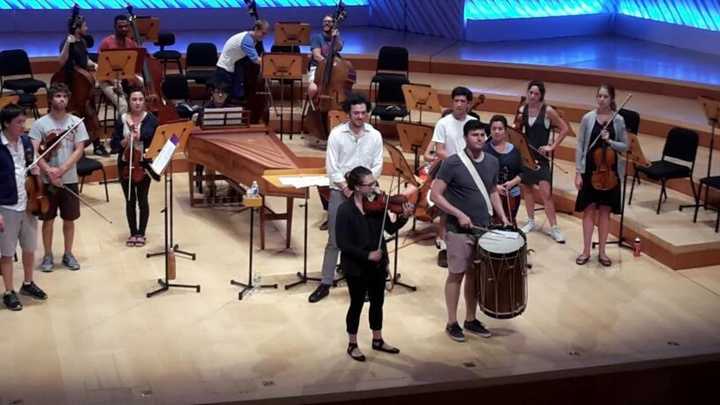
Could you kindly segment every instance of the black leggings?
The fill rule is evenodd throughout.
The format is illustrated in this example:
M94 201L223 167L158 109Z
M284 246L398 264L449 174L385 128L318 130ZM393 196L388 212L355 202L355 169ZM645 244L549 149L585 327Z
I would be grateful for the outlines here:
M358 331L361 312L365 301L366 291L370 299L369 322L371 330L378 331L382 329L385 280L385 272L375 269L366 271L365 275L357 276L347 275L346 278L351 301L346 318L346 325L348 334L355 335Z
M149 217L149 209L148 196L151 180L149 176L145 175L141 181L137 183L132 183L132 193L129 201L127 201L128 197L128 180L121 180L121 184L126 202L126 214L129 226L131 236L138 235L145 236L146 229ZM136 205L139 209L139 228L137 221Z

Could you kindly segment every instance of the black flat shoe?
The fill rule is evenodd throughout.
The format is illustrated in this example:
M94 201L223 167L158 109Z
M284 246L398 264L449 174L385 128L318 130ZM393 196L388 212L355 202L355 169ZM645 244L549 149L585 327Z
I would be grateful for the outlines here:
M329 285L321 284L316 288L316 289L309 297L309 302L311 303L315 303L321 300L327 296L329 295L329 291L330 287Z
M359 349L357 345L358 344L350 343L348 346L347 351L348 355L354 360L358 361L363 362L367 359L366 358Z
M374 350L392 354L397 354L401 352L398 348L388 345L390 344L385 343L383 339L373 339L372 345L372 349Z

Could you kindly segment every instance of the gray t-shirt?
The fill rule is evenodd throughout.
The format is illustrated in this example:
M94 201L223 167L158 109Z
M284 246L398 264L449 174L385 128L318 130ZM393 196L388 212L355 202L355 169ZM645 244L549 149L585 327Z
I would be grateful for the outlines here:
M443 180L447 185L444 195L448 202L467 215L475 226L487 226L490 222L487 205L482 194L476 185L471 175L458 155L453 155L442 162L437 178ZM481 178L489 195L495 191L498 179L499 161L488 153L484 153L482 161L478 162L471 159ZM460 228L456 216L448 215L447 230L451 232L465 233L470 231ZM458 153L466 153L464 150Z
M58 167L63 163L68 160L74 151L77 142L84 142L90 139L83 122L74 131L66 136L51 154L44 156L50 166ZM37 141L43 141L51 132L61 132L71 127L81 119L71 114L66 114L63 120L56 121L49 113L34 122L29 133L31 139ZM63 184L69 184L78 183L78 176L75 164L62 177ZM42 178L45 183L49 183L47 176L43 174Z

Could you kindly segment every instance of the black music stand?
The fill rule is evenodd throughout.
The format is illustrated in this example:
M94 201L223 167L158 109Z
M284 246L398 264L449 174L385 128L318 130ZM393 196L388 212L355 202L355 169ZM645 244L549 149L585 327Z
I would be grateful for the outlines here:
M245 197L243 200L243 204L246 208L250 208L250 220L249 245L248 282L244 283L237 281L231 279L230 284L233 285L243 287L241 291L238 294L238 299L242 300L245 294L256 288L278 288L278 284L265 284L253 285L253 253L254 231L254 219L255 209L259 208L262 209L262 198L258 197Z
M194 261L196 257L194 253L186 252L179 249L177 244L173 244L173 201L172 156L179 151L184 151L192 126L192 121L162 125L157 128L153 141L148 149L148 157L155 159L168 159L164 172L164 199L165 205L162 211L164 215L164 249L159 252L146 254L147 258L160 255L165 255L165 278L156 280L161 287L146 294L147 299L159 293L167 291L171 288L190 288L200 292L200 285L188 285L171 283L169 279L169 260L170 250L176 253L189 256ZM176 146L169 154L164 156L161 152L164 147L172 138ZM158 148L158 145L163 145L163 148Z
M399 241L399 229L389 238L385 239L386 244L388 242L394 241L395 246L393 262L393 273L390 279L390 286L386 289L389 291L393 291L395 284L406 288L412 291L417 291L417 287L400 281L401 275L398 271L398 263ZM397 186L398 191L400 190L402 173L402 169L396 168ZM383 238L384 236L384 229L383 231ZM391 191L392 189L392 183L391 185Z
M616 244L620 247L624 247L629 249L633 249L633 245L626 240L623 235L624 231L624 222L626 203L626 193L629 167L629 163L637 164L645 166L649 166L650 164L645 157L640 146L637 134L627 133L629 146L625 156L626 164L622 188L622 194L620 220L618 235L617 240L611 241L607 241L606 245ZM593 241L591 247L594 249L600 242Z
M283 112L285 83L289 82L291 87L290 126L291 130L290 139L292 139L292 131L294 124L294 109L295 101L294 96L295 82L299 80L302 84L303 68L303 55L295 53L269 53L262 56L262 76L268 80L278 80L280 87L280 129L279 129L281 141L284 133L284 110ZM272 93L270 90L270 99L272 103Z
M695 209L694 219L693 222L697 222L697 213L700 206L702 206L706 211L707 209L718 210L712 207L708 207L709 193L710 187L706 183L712 183L716 178L720 178L720 176L712 176L711 171L715 137L715 132L720 119L720 101L702 97L697 98L703 106L704 112L708 120L708 123L711 127L711 134L709 148L709 152L706 177L700 180L699 184L699 188L695 204L689 205L681 205L679 208L680 212L684 208L690 207ZM706 186L705 191L705 198L703 203L701 204L700 199L702 195L702 189L704 185Z
M396 125L401 146L404 151L411 151L414 155L414 170L416 173L420 166L420 154L424 153L432 139L434 128L428 125L398 122Z

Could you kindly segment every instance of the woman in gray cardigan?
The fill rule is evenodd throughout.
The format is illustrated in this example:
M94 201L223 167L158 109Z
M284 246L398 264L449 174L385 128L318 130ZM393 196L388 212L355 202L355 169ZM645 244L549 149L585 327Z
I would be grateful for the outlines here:
M583 265L589 261L594 228L597 224L599 237L598 250L598 260L604 266L609 267L612 263L605 251L606 243L609 231L609 219L610 213L619 214L622 208L621 183L625 168L625 162L619 158L618 152L625 152L628 148L626 137L624 118L620 115L616 115L611 125L604 129L606 123L611 119L616 108L615 103L615 90L612 85L604 84L599 87L596 97L598 107L583 116L577 139L576 154L576 172L575 183L578 193L575 208L575 212L583 212L583 252L576 259L577 265ZM617 177L617 185L609 190L596 190L592 184L592 174L596 167L593 157L593 151L608 145L615 153L615 163L612 168ZM598 137L602 138L595 142Z

